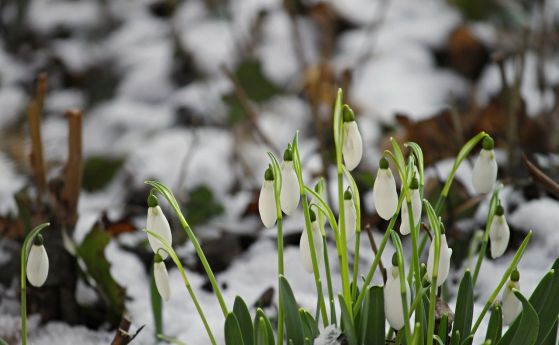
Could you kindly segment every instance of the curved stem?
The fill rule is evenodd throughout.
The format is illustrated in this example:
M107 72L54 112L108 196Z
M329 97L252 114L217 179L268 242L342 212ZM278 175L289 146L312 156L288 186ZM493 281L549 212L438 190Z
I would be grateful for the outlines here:
M51 224L47 222L39 225L32 230L25 238L21 249L20 260L20 266L21 302L21 323L22 335L21 337L22 345L26 345L27 341L27 336L26 329L27 323L26 317L27 313L26 304L26 267L29 250L33 240L42 230Z

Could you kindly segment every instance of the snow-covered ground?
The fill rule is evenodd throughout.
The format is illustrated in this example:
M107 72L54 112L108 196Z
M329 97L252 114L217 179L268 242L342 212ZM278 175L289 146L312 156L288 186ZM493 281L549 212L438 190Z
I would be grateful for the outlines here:
M231 85L221 71L221 65L233 66L242 58L236 46L250 35L251 24L261 11L266 11L261 37L254 50L267 78L288 90L299 90L303 82L302 70L292 40L291 23L280 0L254 0L230 1L230 17L209 13L202 0L181 1L171 20L163 20L151 15L148 8L153 0L113 0L103 9L100 2L79 2L67 0L33 0L27 21L33 29L48 35L61 26L75 33L67 38L58 38L52 49L40 53L32 63L14 60L0 44L0 131L7 131L25 107L28 92L21 85L33 78L29 64L39 64L43 54L58 59L70 70L78 72L98 64L109 64L121 78L113 97L87 109L84 125L84 154L125 158L124 169L108 187L99 192L82 194L79 207L80 218L75 233L75 240L80 241L104 209L118 214L124 209L124 188L141 186L145 178L157 178L177 192L208 184L226 212L206 225L208 229L224 228L234 231L258 230L259 239L224 272L216 275L220 283L226 283L225 300L230 307L236 295L242 296L250 306L266 288L277 284L274 230L262 230L257 218L239 219L250 197L249 189L258 187L267 162L266 146L219 126L209 128L177 126L177 108L186 107L205 121L224 123L228 109L221 96L231 91ZM395 112L403 112L414 119L423 119L446 107L451 97L468 96L475 88L475 96L482 104L499 89L499 79L496 67L487 67L478 86L451 71L437 66L432 49L440 46L461 20L460 14L443 0L373 2L362 0L341 1L329 1L339 13L358 25L343 34L335 47L333 63L335 69L356 68L350 86L364 140L364 165L373 171L379 158L380 124L393 123ZM519 206L507 218L516 229L534 230L534 236L520 264L522 293L529 294L559 253L559 236L555 228L559 221L559 202L550 198L524 202L521 195L507 187L502 193L505 209L511 199ZM295 92L287 92L258 105L258 124L276 147L284 147L297 129L301 130L301 149L307 178L322 169L316 140L311 138L309 107ZM136 344L153 344L153 328L148 279L140 259L111 242L107 250L113 274L131 297L127 304L134 328L147 325L136 340ZM208 340L177 269L170 269L172 297L164 306L165 334L192 344L207 344ZM43 127L46 157L48 161L62 161L66 154L66 123L61 114L66 108L88 106L87 94L75 88L49 90ZM34 345L65 344L107 344L112 337L112 332L91 330L53 322L38 327L38 318L30 318L30 341ZM300 266L298 248L291 246L285 250L286 274L301 305L314 312L316 302L314 280ZM13 196L26 182L6 155L0 153L0 214L15 210ZM171 80L175 39L192 54L193 62L205 77L176 88ZM528 112L532 115L556 101L552 92L540 95L535 77L535 57L528 54L522 94L527 101ZM510 251L499 260L483 262L478 282L477 314L515 253ZM205 279L197 273L188 271L188 276L219 342L223 343L223 317L215 297L200 288ZM298 24L307 64L319 63L317 27L306 18L298 18ZM19 305L13 297L0 302L0 335L11 336L19 330ZM85 40L101 26L107 14L121 23L105 37ZM360 273L365 274L373 258L364 235L360 257ZM304 222L300 211L286 220L285 233L300 232ZM243 181L242 190L232 194L236 173L248 162L250 168ZM457 175L469 191L473 191L470 180L471 167L464 163ZM476 29L489 44L498 39L492 29L481 24ZM546 76L550 83L559 81L559 67L550 63ZM484 226L487 199L472 220L477 226ZM436 169L444 176L450 170L451 162L444 161ZM380 17L385 18L377 30L370 30L368 24ZM137 241L143 233L122 236L121 241ZM336 261L331 259L335 283L340 281ZM448 280L455 283L464 271L462 266ZM389 263L393 248L389 245L382 256ZM190 245L176 250L185 255L194 251ZM87 289L78 289L82 300L88 300ZM5 294L15 296L16 282ZM145 219L135 219L139 230ZM370 57L359 63L361 56L368 52ZM486 334L483 323L477 335ZM375 236L380 242L381 233L376 228ZM375 276L374 283L381 283L380 276Z

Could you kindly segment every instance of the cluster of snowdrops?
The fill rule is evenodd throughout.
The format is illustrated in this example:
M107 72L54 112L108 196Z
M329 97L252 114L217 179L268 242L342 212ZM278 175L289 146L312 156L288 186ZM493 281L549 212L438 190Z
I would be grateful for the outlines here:
M453 167L434 206L423 197L424 167L421 148L414 142L405 143L408 153L406 158L398 142L392 139L392 150L386 150L380 160L373 189L374 206L379 216L389 222L370 267L363 276L359 270L359 247L361 232L360 194L351 172L361 161L363 150L361 136L353 111L342 102L342 94L339 90L334 108L333 131L336 152L338 217L326 201L324 179L319 179L312 188L303 181L297 134L287 146L281 164L272 153L268 153L270 160L259 197L259 213L265 227L277 229L278 283L277 314L269 315L262 309L251 311L241 297L236 297L232 310L227 306L213 272L195 235L181 211L178 203L170 190L158 181L145 181L153 188L146 200L149 206L145 231L154 255L153 273L156 287L163 301L170 299L171 291L165 260L170 257L178 268L212 345L216 339L179 258L173 249L171 229L156 195L160 194L167 200L193 245L212 286L224 316L224 337L226 345L337 344L359 345L364 344L471 344L483 320L491 312L483 344L509 345L556 344L559 303L559 278L555 276L556 262L528 299L519 292L520 275L516 267L532 235L528 233L475 322L473 313L474 291L479 272L489 246L490 257L494 259L503 255L508 247L510 232L499 198L500 184L496 182L498 166L495 160L494 142L487 133L481 132L466 143L458 154ZM488 195L490 204L485 231L476 244L477 257L473 271L466 270L460 283L454 314L441 308L441 288L449 274L452 249L448 246L441 214L457 168L477 146L481 146L473 168L472 180L475 191ZM299 307L284 272L282 218L293 213L302 204L305 222L300 240L300 259L305 270L314 276L317 294L317 308L312 313ZM41 225L28 235L22 250L22 287L25 287L25 273L31 285L42 286L48 274L48 258L39 233L45 225ZM378 270L382 254L390 240L395 250L383 286L372 286L372 278ZM342 291L333 291L330 257L338 260ZM25 289L22 289L22 338L25 345ZM401 240L410 237L411 252L404 252ZM329 256L327 243L331 239L335 243L336 255ZM390 162L397 173L401 184L399 194ZM429 241L427 261L422 264L421 259ZM427 219L426 231L421 231L422 217ZM399 232L394 228L400 218ZM504 325L510 325L507 331L503 332Z

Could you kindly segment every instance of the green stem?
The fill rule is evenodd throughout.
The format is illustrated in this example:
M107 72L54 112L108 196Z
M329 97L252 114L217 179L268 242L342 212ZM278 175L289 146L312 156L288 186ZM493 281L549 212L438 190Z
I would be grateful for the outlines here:
M27 334L26 332L27 328L26 315L27 317L26 300L26 267L28 256L29 251L33 240L42 230L51 224L47 222L39 225L29 232L29 233L25 238L21 249L20 260L20 272L21 294L21 319L22 335L21 337L22 345L27 345Z
M407 283L405 274L404 259L403 250L400 238L394 231L391 231L392 240L398 256L398 266L399 274L400 290L402 302L404 317L404 327L406 342L406 344L411 344L411 339L412 339L410 326L409 321L410 316L409 312L409 308L407 302Z
M362 231L358 230L356 231L354 255L353 268L353 280L352 299L354 302L357 296L358 287L358 283L357 278L358 280L359 257L360 243L360 238L361 232Z
M163 237L156 233L149 230L143 230L148 234L159 240L163 246L163 250L165 250L171 258L179 270L179 271L191 298L200 317L207 332L211 342L213 345L217 345L215 339L204 314L202 309L196 296L187 277L183 266L175 251L170 245Z
M433 270L431 279L430 298L428 318L427 339L427 345L433 345L433 338L435 323L435 313L437 285L438 272L440 257L440 229L436 226L432 225L434 233L435 251L434 255Z
M279 277L284 276L284 269L283 248L283 244L282 217L280 216L277 221L277 232L278 240L277 238L278 261L278 287L279 285ZM278 294L278 343L281 344L283 343L284 314L283 305L281 298L281 294Z
M420 270L418 249L417 242L417 237L419 228L415 226L415 223L413 217L413 211L411 201L407 201L408 217L411 235L412 245L412 266L411 270L413 271L414 275L414 285L415 293L417 294L421 287L421 279Z
M339 218L338 227L340 231L340 237L341 245L339 246L341 259L341 268L340 266L341 274L343 295L349 310L351 316L352 314L352 303L349 279L349 271L347 251L347 241L345 225L345 217L343 179L343 172L341 166L338 166L338 194Z
M324 256L325 268L327 283L330 307L330 322L337 326L337 322L334 295L332 283L331 274L327 244L326 238L327 237L323 236Z

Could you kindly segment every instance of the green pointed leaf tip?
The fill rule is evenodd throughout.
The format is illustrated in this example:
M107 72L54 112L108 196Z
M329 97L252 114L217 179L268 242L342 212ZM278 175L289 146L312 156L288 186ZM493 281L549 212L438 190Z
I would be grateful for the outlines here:
M239 324L244 344L247 345L253 345L254 339L254 328L248 307L244 301L241 297L237 296L234 301L233 312L235 315Z
M304 341L303 327L299 312L299 308L297 304L291 288L287 280L284 276L280 276L279 281L280 300L283 305L285 313L285 327L287 339L288 341L292 341L295 345L302 345Z
M458 330L462 334L469 334L471 329L473 318L473 314L474 300L472 276L469 270L466 270L460 284L457 297L457 300L455 313L454 330Z
M225 341L226 345L245 345L242 335L239 323L234 313L231 312L227 315L224 328Z
M517 298L522 302L522 311L520 315L520 322L517 328L511 327L499 342L498 345L535 345L538 336L539 324L539 318L534 308L530 303L518 290L514 289L513 292Z

